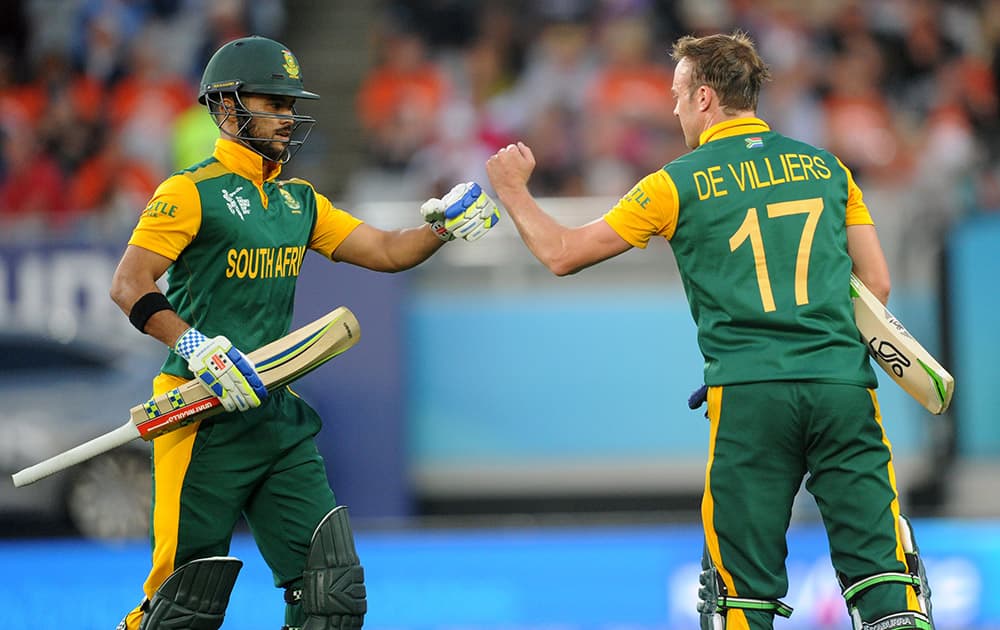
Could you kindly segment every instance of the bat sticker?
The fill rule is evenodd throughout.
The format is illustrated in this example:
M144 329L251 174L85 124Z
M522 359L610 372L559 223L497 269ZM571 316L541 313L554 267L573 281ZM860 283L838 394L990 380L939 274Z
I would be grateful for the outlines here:
M868 346L871 353L875 358L880 360L887 364L894 373L899 377L903 377L906 368L910 367L912 363L908 357L894 345L890 342L886 340L878 340L873 336L868 342Z

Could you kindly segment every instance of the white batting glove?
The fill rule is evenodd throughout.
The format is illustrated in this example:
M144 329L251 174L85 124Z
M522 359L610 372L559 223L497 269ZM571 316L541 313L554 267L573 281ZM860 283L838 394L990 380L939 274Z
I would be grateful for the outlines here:
M426 222L430 225L435 234L442 240L446 242L454 240L455 236L444 226L444 212L446 207L442 199L432 198L424 202L420 208L421 214Z
M174 351L188 361L188 367L210 393L220 399L226 411L244 411L259 406L267 397L268 393L259 376L253 363L224 336L219 336L209 339L196 329L190 327L176 342Z
M457 237L469 241L475 241L484 236L500 219L500 212L495 202L486 194L478 183L466 182L455 186L441 199L432 198L421 205L421 213L426 221L431 224L433 230L442 240L449 241Z

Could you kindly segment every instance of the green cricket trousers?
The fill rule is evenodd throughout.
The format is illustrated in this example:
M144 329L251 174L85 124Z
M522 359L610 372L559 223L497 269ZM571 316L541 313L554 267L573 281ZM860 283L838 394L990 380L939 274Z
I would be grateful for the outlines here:
M175 569L195 559L228 554L233 530L244 515L259 549L272 572L276 587L299 581L315 526L337 505L314 439L322 424L318 414L287 387L272 392L261 407L244 412L234 412L163 435L153 441L152 569L143 587L148 599ZM161 373L154 381L154 393L160 394L183 383L184 379ZM137 629L142 616L141 605L126 618L129 630Z
M702 513L706 549L730 596L777 601L788 593L786 536L794 499L805 477L805 487L816 500L828 537L833 568L848 584L877 573L907 571L898 527L899 509L891 447L883 427L875 391L861 386L810 382L768 382L710 387L708 393L710 440ZM873 587L860 595L856 603L866 622L894 612L919 609L914 590L905 584L891 583ZM773 626L773 612L729 610L726 630L770 630Z

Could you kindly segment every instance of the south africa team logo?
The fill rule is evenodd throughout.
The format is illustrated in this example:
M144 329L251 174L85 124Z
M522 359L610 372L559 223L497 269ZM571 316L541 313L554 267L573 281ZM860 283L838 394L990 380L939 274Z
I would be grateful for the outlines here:
M284 58L284 62L283 66L289 78L294 79L300 79L300 67L294 55L288 50L282 50L282 54Z
M301 214L301 204L293 197L289 191L282 187L279 189L280 195L286 206L291 210L293 214Z

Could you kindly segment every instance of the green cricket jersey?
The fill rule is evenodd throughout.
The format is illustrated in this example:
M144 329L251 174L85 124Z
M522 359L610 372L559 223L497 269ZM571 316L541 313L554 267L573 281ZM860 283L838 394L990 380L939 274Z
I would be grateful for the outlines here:
M829 152L775 133L762 120L751 118L724 122L705 131L699 147L644 178L604 217L608 224L633 246L645 247L653 234L669 238L698 331L699 345L705 359L705 384L718 385L777 380L817 381L875 387L877 382L855 324L848 284L853 264L847 252L846 226L872 222L848 169Z
M158 189L143 213L129 243L154 251L174 261L168 270L166 296L181 317L208 337L223 334L238 348L247 353L286 334L290 328L296 283L306 251L312 248L327 257L361 221L334 206L305 180L276 180L281 168L275 168L265 176L261 157L235 142L219 139L212 157L167 179ZM163 372L190 378L185 360L171 352L163 365Z

